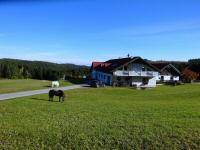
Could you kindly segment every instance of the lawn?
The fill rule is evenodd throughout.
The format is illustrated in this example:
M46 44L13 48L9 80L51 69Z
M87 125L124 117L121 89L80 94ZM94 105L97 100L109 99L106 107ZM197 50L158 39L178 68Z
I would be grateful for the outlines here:
M24 79L16 80L0 79L0 94L4 93L8 93L22 91L34 90L47 88L51 87L51 81L43 80ZM63 86L71 85L71 83L66 81L60 81L60 85Z
M0 149L78 149L146 149L150 150L163 149L169 150L176 149L200 149L200 85L183 85L178 87L164 86L160 86L154 89L144 90L137 90L125 88L86 89L79 89L66 92L67 96L67 100L63 103L55 102L49 102L47 95L41 95L0 102Z

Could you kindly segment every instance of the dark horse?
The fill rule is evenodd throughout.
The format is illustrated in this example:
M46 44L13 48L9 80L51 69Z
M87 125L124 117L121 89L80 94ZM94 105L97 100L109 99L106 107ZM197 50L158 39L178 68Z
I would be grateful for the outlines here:
M54 97L55 96L59 96L59 103L61 100L62 97L62 102L64 102L65 96L64 92L61 90L59 90L57 91L53 89L49 91L49 101L53 101Z

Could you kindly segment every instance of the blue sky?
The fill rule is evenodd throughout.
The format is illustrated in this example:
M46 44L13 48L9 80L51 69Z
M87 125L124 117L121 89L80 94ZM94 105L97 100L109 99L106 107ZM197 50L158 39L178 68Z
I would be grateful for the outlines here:
M113 58L124 57L128 54L154 60L186 60L192 58L200 58L200 0L64 0L60 1L46 0L42 1L26 0L0 0L0 58L12 58L34 60L39 60L50 61L60 63L67 63L84 64L88 65L93 61L102 61Z

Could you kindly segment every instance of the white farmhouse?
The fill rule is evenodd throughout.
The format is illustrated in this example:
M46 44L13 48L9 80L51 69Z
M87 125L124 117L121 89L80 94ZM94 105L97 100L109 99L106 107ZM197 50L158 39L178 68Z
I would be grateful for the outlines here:
M140 87L156 87L156 79L158 78L159 74L159 69L158 69L140 57L128 57L126 58L114 59L106 61L107 62L93 62L91 68L91 75L92 79L100 80L108 85L128 85Z

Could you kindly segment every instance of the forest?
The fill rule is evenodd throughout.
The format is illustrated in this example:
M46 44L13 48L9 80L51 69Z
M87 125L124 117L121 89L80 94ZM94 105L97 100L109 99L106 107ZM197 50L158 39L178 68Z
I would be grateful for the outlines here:
M28 79L26 78L45 80L56 80L61 79L78 78L82 78L89 75L90 69L88 66L84 66L71 64L60 64L48 62L38 61L32 61L13 59L0 59L0 78L15 79ZM191 59L187 62L179 62L171 61L173 62L168 61L168 63L170 63L174 65L178 70L183 73L185 68L189 69L190 72L194 72L198 74L198 79L200 78L199 73L200 75L200 59Z
M83 77L88 75L89 73L89 67L87 66L83 66L71 64L60 64L47 62L39 61L32 61L13 59L0 59L0 78L15 79L28 79L26 78L45 80L55 80L69 78L83 78Z

